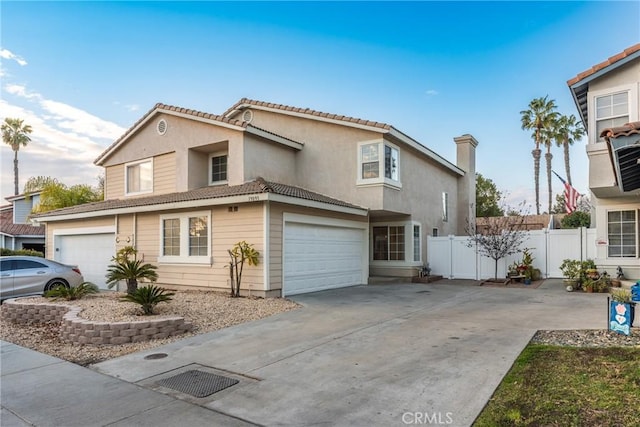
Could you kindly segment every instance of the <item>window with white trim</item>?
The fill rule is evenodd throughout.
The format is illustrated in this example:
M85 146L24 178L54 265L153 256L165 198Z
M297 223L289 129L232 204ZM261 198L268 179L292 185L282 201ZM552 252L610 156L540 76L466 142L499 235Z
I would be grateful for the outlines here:
M190 263L209 263L211 250L210 241L210 212L193 212L182 214L169 214L160 216L160 240L161 244L160 251L159 262Z
M228 156L226 153L224 154L217 153L210 156L209 165L209 181L210 185L224 184L227 183L228 163Z
M404 226L373 226L373 260L386 260L393 261L405 259L405 245Z
M385 142L368 142L359 144L358 149L358 163L359 161L357 183L360 184L368 184L387 183L396 186L401 186L400 181L400 153L399 148L392 144Z
M413 224L413 255L414 259L413 260L418 262L422 260L421 255L421 226L417 224Z
M153 189L153 162L151 158L146 160L129 163L125 165L125 193L128 195L150 193Z
M604 142L604 138L600 138L600 134L604 129L622 126L629 122L629 91L624 91L595 97L595 109L596 131L596 137L599 142Z
M608 258L634 258L638 256L638 214L636 210L621 210L617 211L607 211L607 218L608 248Z

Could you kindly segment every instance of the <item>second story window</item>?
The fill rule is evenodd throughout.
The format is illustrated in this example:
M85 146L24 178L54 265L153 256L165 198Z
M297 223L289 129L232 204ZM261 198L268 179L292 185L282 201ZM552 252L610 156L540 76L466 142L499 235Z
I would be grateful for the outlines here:
M606 128L619 127L629 122L629 94L627 91L595 97L596 138L598 142L603 142L604 138L599 137L600 133Z
M142 161L134 162L125 165L125 181L126 193L127 195L148 193L152 191L153 187L153 163L151 159Z
M444 222L448 222L449 216L448 193L443 191L442 196L442 221Z
M228 157L226 154L222 155L218 154L215 154L210 157L210 184L223 184L227 182L227 175Z
M375 142L373 143L363 143L358 146L358 171L357 184L376 184L385 183L400 187L400 153L398 148L388 143Z

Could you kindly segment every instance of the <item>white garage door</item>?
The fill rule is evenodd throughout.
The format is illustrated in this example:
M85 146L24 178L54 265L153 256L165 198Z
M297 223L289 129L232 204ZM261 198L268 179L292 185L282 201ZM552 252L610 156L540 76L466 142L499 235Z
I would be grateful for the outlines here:
M105 282L105 277L108 265L111 263L111 259L115 254L115 237L114 233L96 234L62 235L55 237L55 255L54 259L65 264L77 265L80 269L85 280L93 283L102 289L107 289Z
M362 284L366 281L366 276L364 269L367 268L366 259L365 230L358 228L354 228L330 225L331 226L304 223L286 222L284 237L284 284L283 295L290 295Z

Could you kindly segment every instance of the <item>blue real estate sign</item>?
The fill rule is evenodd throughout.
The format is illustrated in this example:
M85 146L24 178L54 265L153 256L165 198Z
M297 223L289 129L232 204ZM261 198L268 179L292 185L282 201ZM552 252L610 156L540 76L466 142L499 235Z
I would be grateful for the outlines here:
M631 304L613 301L610 304L610 310L609 329L616 332L621 334L630 335L631 321Z

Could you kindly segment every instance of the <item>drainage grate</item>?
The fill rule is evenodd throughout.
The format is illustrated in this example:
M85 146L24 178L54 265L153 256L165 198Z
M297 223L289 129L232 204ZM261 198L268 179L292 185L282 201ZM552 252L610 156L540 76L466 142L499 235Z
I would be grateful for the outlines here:
M167 378L161 380L157 382L160 385L200 398L205 397L225 389L238 383L239 381L234 379L218 375L196 370L190 370L183 373Z

